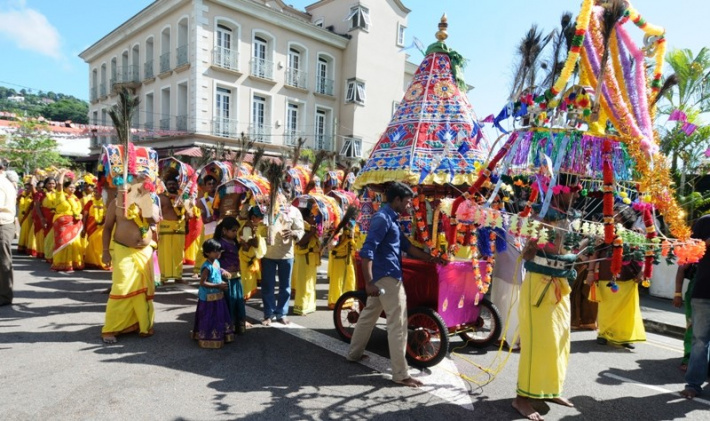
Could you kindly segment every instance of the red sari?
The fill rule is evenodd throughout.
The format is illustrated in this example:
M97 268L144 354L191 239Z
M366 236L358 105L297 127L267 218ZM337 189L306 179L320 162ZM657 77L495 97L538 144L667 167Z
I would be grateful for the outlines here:
M32 212L33 224L33 230L36 240L35 245L35 249L28 250L28 254L34 257L43 258L44 256L44 231L40 216L34 207L34 204L39 204L41 210L41 203L45 196L44 191L38 191L34 193L33 200L33 208Z

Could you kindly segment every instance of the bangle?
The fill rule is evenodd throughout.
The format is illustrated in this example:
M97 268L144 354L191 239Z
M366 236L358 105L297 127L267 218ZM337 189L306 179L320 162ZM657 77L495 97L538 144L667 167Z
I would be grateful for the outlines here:
M674 295L674 297L682 297L682 293L680 292L675 292Z

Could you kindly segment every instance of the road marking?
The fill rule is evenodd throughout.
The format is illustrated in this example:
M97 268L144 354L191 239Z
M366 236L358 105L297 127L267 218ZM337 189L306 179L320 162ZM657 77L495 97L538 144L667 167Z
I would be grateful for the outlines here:
M659 392L669 394L678 395L678 392L669 390L658 386L649 385L617 375L609 373L602 373L602 375L611 378L624 382L637 385L645 388L653 390ZM691 401L704 404L710 407L710 401L700 398L695 398ZM679 397L681 400L686 398Z
M450 358L446 358L439 364L429 369L430 374L425 379L425 385L421 389L441 399L471 411L474 409L466 385L463 380L458 374L458 369ZM348 344L342 341L299 325L292 321L287 327L275 323L270 326L278 328L291 335L339 355L345 358L348 350ZM381 373L391 372L389 359L380 356L366 351L369 358L359 363ZM246 306L247 316L253 319L260 320L263 315L262 311Z

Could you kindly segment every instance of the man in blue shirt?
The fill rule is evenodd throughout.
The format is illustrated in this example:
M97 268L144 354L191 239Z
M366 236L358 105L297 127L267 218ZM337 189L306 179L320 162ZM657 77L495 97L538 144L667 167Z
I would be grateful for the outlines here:
M407 317L406 296L402 281L402 252L419 259L431 262L446 263L442 259L433 257L422 250L413 246L399 228L399 216L410 208L414 192L404 184L395 182L386 189L387 203L372 217L366 239L360 253L362 261L362 269L368 297L366 305L361 313L353 333L347 359L351 361L358 361L364 358L363 354L373 329L382 311L386 313L389 350L392 366L392 380L397 383L411 387L421 387L422 382L409 376L407 363L405 358L407 342Z

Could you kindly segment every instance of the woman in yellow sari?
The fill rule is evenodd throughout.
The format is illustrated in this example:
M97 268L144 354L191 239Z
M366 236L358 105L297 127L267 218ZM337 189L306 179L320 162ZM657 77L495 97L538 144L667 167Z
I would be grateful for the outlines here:
M55 211L53 226L53 231L52 270L59 271L67 271L80 270L84 269L81 234L83 226L81 215L82 208L80 200L74 195L75 187L71 179L64 181L66 170L61 170L58 183L63 186L62 190L58 191L50 205Z
M20 234L18 242L18 253L31 255L32 250L36 250L35 238L33 230L33 192L33 187L30 181L26 180L23 193L18 198L18 218L20 226Z
M264 216L258 206L252 206L248 212L248 219L240 219L241 225L237 234L237 240L239 243L239 256L241 277L244 295L244 299L248 300L257 289L257 283L261 276L261 271L260 260L264 255L266 251L266 239L265 226L261 223Z
M85 239L86 244L84 252L84 264L87 269L101 269L105 270L110 269L101 261L103 242L103 227L105 219L105 206L100 192L96 189L92 189L92 191L84 193L89 199L83 208L83 220ZM93 193L90 197L88 193Z
M44 243L43 252L44 258L47 262L52 263L54 243L54 235L53 224L55 212L55 207L57 192L56 188L57 186L55 179L50 177L45 182L45 193L41 205L41 214L44 237Z

